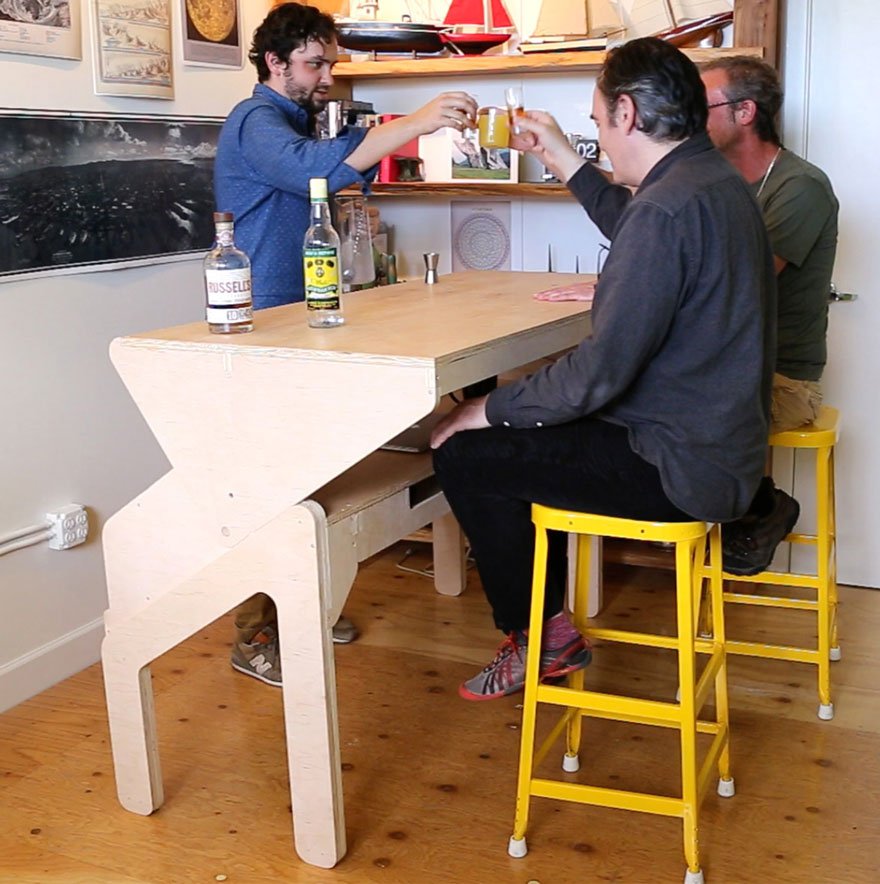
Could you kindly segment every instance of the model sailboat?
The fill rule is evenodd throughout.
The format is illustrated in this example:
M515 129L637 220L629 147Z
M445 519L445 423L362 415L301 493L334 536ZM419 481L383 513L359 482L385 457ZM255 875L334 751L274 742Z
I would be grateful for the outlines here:
M536 26L531 37L520 44L520 48L524 53L533 52L564 51L590 49L605 49L609 36L623 34L625 28L614 3L608 0L543 0Z
M502 0L453 0L444 19L444 25L448 27L443 36L444 41L451 46L453 50L463 54L479 54L504 43L511 37L515 30L513 22Z

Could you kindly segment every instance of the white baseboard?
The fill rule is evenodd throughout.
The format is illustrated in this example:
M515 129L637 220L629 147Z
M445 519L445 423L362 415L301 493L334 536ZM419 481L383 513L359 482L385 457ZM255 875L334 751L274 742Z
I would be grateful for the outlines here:
M100 659L100 647L104 634L103 618L99 618L44 645L0 667L0 712L7 710L96 662Z

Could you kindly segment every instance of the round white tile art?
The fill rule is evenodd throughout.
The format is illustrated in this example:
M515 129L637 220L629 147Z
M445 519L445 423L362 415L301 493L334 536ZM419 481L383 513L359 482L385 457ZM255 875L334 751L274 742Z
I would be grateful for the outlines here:
M502 268L508 262L510 251L510 236L502 220L490 214L475 213L464 218L455 230L453 245L461 262L467 269L480 270L492 270Z

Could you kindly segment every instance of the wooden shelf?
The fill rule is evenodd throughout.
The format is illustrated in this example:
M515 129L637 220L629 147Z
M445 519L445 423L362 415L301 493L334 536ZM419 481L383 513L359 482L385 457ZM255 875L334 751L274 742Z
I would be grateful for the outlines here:
M502 75L589 71L598 71L607 55L604 51L580 51L578 52L542 53L514 56L457 56L413 59L401 57L387 58L380 57L376 60L339 62L332 70L335 79L377 79L427 77L454 77L484 75ZM761 48L734 47L717 49L687 49L683 50L696 64L704 63L726 54L745 54L759 57L763 54Z
M520 183L515 184L486 182L475 183L395 182L393 183L375 183L371 185L370 197L396 197L413 198L462 196L467 197L506 196L514 198L533 197L553 199L571 197L568 189L564 184ZM340 192L340 195L360 195L360 188L348 188Z

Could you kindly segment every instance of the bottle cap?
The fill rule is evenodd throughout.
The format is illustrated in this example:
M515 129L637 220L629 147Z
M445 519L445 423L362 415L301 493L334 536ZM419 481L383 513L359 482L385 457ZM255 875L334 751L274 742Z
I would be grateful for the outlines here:
M233 213L229 212L213 212L213 219L215 223L232 223L234 219Z
M327 178L310 178L310 198L313 200L327 200L328 196Z

